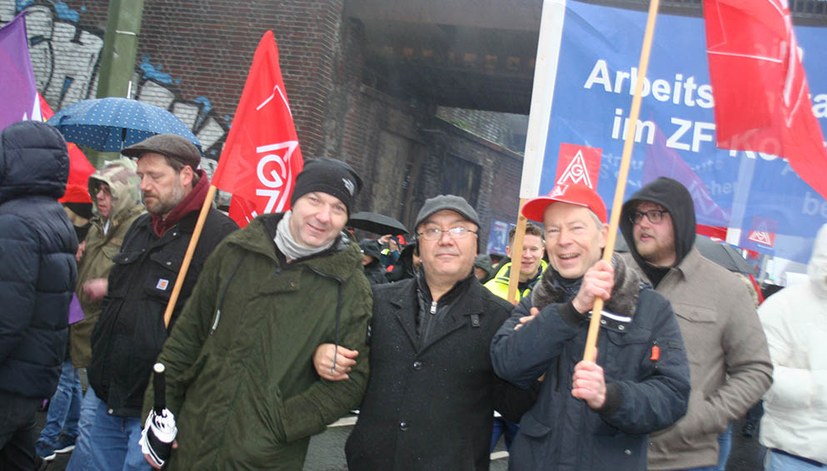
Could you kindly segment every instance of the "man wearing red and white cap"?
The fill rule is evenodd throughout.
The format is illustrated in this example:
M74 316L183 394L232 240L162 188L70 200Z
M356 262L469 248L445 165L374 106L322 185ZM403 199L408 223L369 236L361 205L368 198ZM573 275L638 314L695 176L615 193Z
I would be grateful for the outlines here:
M600 196L589 187L578 185L557 185L549 195L530 200L522 207L523 216L544 224L546 249L551 263L530 295L524 297L494 337L490 350L495 371L502 379L527 388L543 377L537 402L522 418L520 431L511 447L509 469L646 470L648 433L670 426L685 413L689 394L689 369L678 325L670 305L663 297L641 283L639 276L615 256L611 264L601 260L608 232L606 208ZM584 352L591 308L598 297L605 301L599 337L597 362L581 361Z

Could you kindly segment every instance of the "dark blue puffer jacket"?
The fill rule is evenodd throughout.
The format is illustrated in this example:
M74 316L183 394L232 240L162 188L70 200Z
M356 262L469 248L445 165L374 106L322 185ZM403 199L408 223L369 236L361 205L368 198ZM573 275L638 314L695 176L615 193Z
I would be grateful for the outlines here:
M68 330L68 308L77 277L77 271L74 256L78 242L73 228L57 199L64 193L69 170L69 159L64 139L56 129L43 123L29 121L12 124L0 133L0 391L28 397L47 398L55 391L66 350Z

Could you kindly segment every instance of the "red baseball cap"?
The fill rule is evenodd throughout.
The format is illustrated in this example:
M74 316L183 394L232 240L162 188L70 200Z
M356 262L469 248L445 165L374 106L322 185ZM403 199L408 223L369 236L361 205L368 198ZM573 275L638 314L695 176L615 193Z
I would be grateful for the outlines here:
M542 196L534 198L526 202L522 208L522 214L528 219L542 223L544 218L544 212L549 205L555 202L561 202L580 206L588 208L599 218L601 222L606 223L607 219L607 211L604 202L597 192L585 185L577 184L568 185L562 184L557 184L550 192L547 196Z

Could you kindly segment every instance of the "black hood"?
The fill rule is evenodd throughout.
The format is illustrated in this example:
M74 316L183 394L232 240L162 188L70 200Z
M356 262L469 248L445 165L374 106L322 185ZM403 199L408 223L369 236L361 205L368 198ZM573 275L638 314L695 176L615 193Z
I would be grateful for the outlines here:
M630 216L640 202L647 201L659 204L669 211L673 226L675 237L676 260L675 265L679 265L684 258L693 248L696 236L696 224L694 204L689 191L679 182L673 179L665 177L660 177L642 188L631 196L629 200L623 204L620 220L620 229L635 260L642 266L644 262L637 251L632 234L633 226Z
M8 201L19 197L36 195L60 198L64 194L69 172L69 159L65 140L56 128L38 121L22 121L6 127L0 134L0 202Z

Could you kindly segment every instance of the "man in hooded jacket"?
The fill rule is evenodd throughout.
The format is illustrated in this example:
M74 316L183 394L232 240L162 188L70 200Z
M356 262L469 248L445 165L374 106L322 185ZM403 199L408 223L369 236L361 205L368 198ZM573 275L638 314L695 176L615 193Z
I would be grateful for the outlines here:
M524 297L494 337L491 346L491 355L497 375L517 385L530 387L543 376L537 402L521 419L519 432L510 449L509 470L617 471L646 469L648 434L671 425L685 413L689 394L689 368L677 322L668 302L640 280L639 275L615 255L611 264L601 260L608 231L605 205L596 192L584 185L559 185L547 196L532 199L523 206L523 216L544 223L546 250L551 263L529 296ZM598 340L596 362L582 360L590 322L590 311L597 296L605 300Z
M788 287L769 297L758 309L759 317L765 331L774 368L772 385L764 397L764 412L760 428L760 443L769 449L765 470L770 471L827 469L827 224L818 231L807 270L809 281Z
M140 191L140 180L136 173L136 164L129 159L122 158L108 162L88 178L88 191L92 201L92 213L86 238L81 242L76 257L78 264L78 281L75 291L83 311L85 318L70 326L69 359L73 368L86 370L91 362L91 336L101 312L103 299L108 289L108 277L113 265L113 259L120 249L126 233L132 224L144 211ZM78 435L71 437L70 446L89 440L91 413L94 406L94 392L89 388L79 408L85 409L85 413L80 413L82 420L76 423ZM60 441L50 443L44 433L48 427L44 427L40 439L52 452L71 451L75 467L82 461L81 468L85 469L89 465L85 460L89 449L84 444L81 449L61 445Z
M673 426L652 436L649 452L649 470L717 469L719 454L718 435L724 431L730 422L743 416L749 408L759 400L771 383L772 371L766 339L750 296L744 285L732 273L703 257L694 246L696 225L694 205L689 191L680 183L670 178L661 177L648 184L631 196L623 206L620 221L620 229L630 249L629 263L654 285L657 291L670 301L678 319L690 362L692 389L687 414Z
M74 257L78 242L72 225L57 199L64 194L69 172L69 157L64 137L54 128L41 122L25 121L7 126L0 134L0 427L0 469L35 469L35 421L37 409L43 399L52 396L56 389L65 355L68 332L68 310L77 275L76 263Z

